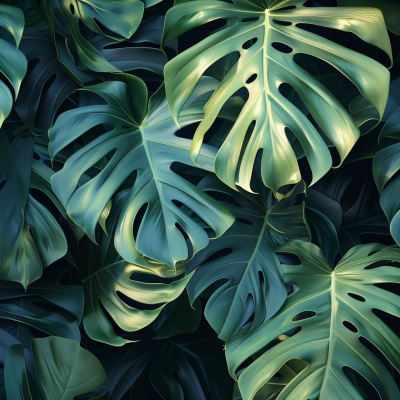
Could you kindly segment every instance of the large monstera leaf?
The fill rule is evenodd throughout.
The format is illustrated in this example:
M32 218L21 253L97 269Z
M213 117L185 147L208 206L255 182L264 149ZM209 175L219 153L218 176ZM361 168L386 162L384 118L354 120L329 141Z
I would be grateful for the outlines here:
M167 303L176 299L183 291L192 274L184 276L184 269L173 270L164 264L148 261L143 258L141 264L131 264L120 257L113 244L115 231L120 211L127 199L130 190L124 190L113 199L111 212L106 222L105 227L108 235L100 229L97 235L99 246L90 241L87 236L80 241L80 249L70 248L81 279L85 296L85 308L83 318L83 325L86 332L92 339L115 346L122 346L130 341L116 333L112 323L107 317L107 313L119 328L127 332L133 332L145 327L154 321ZM158 279L156 282L148 281L149 277ZM171 278L167 280L163 278Z
M131 82L107 82L85 89L100 96L107 104L79 108L62 114L49 132L50 142L49 148L52 157L74 140L96 125L103 124L112 125L113 129L99 136L70 157L62 170L54 175L51 180L52 186L73 221L83 228L90 238L95 242L95 228L111 197L132 173L137 172L136 180L122 210L116 229L115 244L118 251L126 261L141 264L143 254L173 268L188 257L187 245L177 226L182 228L189 237L195 253L208 245L208 236L204 229L181 207L180 203L192 210L215 231L217 237L221 236L233 222L233 216L216 201L170 169L174 162L195 166L190 157L190 140L175 136L178 126L171 116L166 100L163 85L150 99L148 112L144 118L146 100L141 81L131 75ZM204 77L182 110L179 121L181 128L203 118L203 107L209 93L215 88L217 80ZM116 151L103 170L95 177L77 189L78 182L83 173L112 151ZM203 145L201 168L209 172L213 171L216 148ZM147 207L135 239L132 227L142 206ZM233 99L226 111L226 116L233 118L239 102Z
M283 282L283 273L273 249L289 240L298 239L309 241L309 235L304 219L304 206L303 199L306 187L304 181L297 185L278 202L274 198L271 190L264 188L264 194L257 196L239 193L224 185L214 176L208 176L200 182L199 187L211 194L216 192L225 199L224 206L235 216L236 220L232 227L220 238L212 240L209 245L188 263L187 271L197 268L192 280L188 283L188 293L192 301L205 291L212 292L205 310L206 317L221 339L226 341L240 330L246 329L252 331L277 312L287 297L287 289Z
M149 6L159 2L156 0L118 0L110 2L103 0L96 0L88 1L74 0L70 2L65 2L58 0L47 0L39 2L38 0L31 0L31 4L35 10L48 24L52 35L55 41L57 41L57 35L63 36L65 41L68 39L72 41L76 52L83 68L98 72L118 72L120 71L107 61L100 53L85 37L83 33L83 28L86 27L98 34L117 40L129 39L137 29L141 21L145 6Z
M331 168L332 161L327 145L306 116L280 93L279 88L282 83L290 84L297 92L314 119L339 152L342 162L360 135L358 128L349 114L327 89L294 61L294 55L301 53L322 59L336 68L354 83L362 94L375 105L382 117L385 106L389 87L389 73L381 64L363 55L301 28L298 24L309 24L354 33L365 41L380 48L391 56L390 45L381 10L369 8L345 8L303 7L304 0L276 1L250 1L234 0L232 4L215 0L188 1L172 8L167 15L163 42L167 42L193 28L218 19L228 21L225 25L207 38L171 60L165 68L166 93L173 117L177 120L180 110L202 74L216 61L233 52L240 52L240 58L222 81L205 107L205 115L194 136L191 151L192 158L201 163L199 156L204 136L227 100L240 88L248 89L249 97L229 135L217 154L215 168L218 177L232 188L238 185L251 192L250 181L255 158L259 148L263 151L261 170L264 184L275 191L283 185L297 183L301 178L295 154L290 145L285 132L286 128L293 132L301 143L312 170L314 183ZM253 132L245 137L250 126Z
M21 83L25 75L27 68L27 62L25 57L22 52L18 50L25 22L23 12L18 8L3 4L0 4L0 73L6 78L13 89L14 93L14 101L17 97ZM11 111L13 100L13 95L8 87L4 82L0 80L0 126ZM6 35L2 31L7 31Z
M257 392L262 393L281 378L272 378L277 371L294 360L302 360L303 366L294 373L281 373L286 380L272 399L293 399L310 400L334 398L360 400L364 398L346 376L343 367L349 368L360 375L379 393L381 399L396 399L400 394L397 385L380 357L381 352L398 371L400 367L399 345L400 339L379 316L378 312L400 317L399 296L384 289L388 283L398 284L400 280L400 270L389 263L400 261L400 250L377 244L356 246L341 259L334 270L330 268L321 250L312 243L293 241L277 248L278 252L291 253L300 258L300 265L283 265L286 283L296 284L298 290L289 296L279 312L255 332L238 334L227 345L227 359L231 375L235 375L241 363L251 355L259 351L258 358L239 375L239 387L244 400L257 399Z

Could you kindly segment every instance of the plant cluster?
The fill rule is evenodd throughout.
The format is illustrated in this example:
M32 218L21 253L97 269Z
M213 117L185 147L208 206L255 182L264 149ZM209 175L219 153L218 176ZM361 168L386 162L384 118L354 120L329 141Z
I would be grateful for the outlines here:
M391 400L400 399L400 39L400 0L147 0L0 0L0 399L15 400Z

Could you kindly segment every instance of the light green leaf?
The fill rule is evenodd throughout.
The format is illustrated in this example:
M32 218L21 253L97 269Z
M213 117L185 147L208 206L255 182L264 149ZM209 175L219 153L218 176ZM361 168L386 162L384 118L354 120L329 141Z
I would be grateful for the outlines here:
M46 338L36 339L32 339L32 351L39 382L47 400L73 400L75 396L89 392L99 386L105 380L106 376L103 368L99 360L92 354L88 351L82 348L78 342L63 338L52 336Z
M358 339L363 338L377 348L398 371L400 367L399 351L400 339L372 310L376 309L400 318L399 297L375 284L400 283L400 270L382 261L400 261L400 251L380 244L356 246L343 257L332 272L320 249L311 243L292 241L279 247L276 251L296 254L300 259L300 265L283 265L286 283L295 284L299 289L289 296L279 312L254 332L239 334L228 343L226 354L230 372L233 377L241 363L251 355L261 350L261 355L239 376L239 387L244 400L257 399L257 392L268 382L273 383L273 376L284 365L294 359L302 360L307 367L282 386L279 399L312 400L338 398L345 400L364 399L345 374L342 367L347 367L362 375L375 389L383 400L396 399L400 394L392 375L381 360ZM366 269L373 264L380 261L377 267Z
M277 312L287 297L287 289L283 282L283 273L273 249L289 240L298 239L309 240L309 235L304 219L304 204L302 200L306 187L304 181L298 184L278 202L272 197L272 191L260 185L261 195L256 196L237 192L224 185L214 176L208 176L200 182L199 187L209 193L217 193L225 197L226 201L222 203L236 218L234 225L220 238L212 240L207 248L194 257L187 265L187 272L196 269L195 273L188 285L188 292L192 302L202 293L206 291L211 295L205 309L205 316L220 338L226 341L239 331L254 331L258 326ZM250 316L254 316L252 322L247 323ZM218 258L216 252L223 253Z
M143 121L133 114L136 108L131 102L139 103L145 109L145 96L139 97L137 92L143 83L136 78L131 85L121 82L107 82L85 89L102 97L108 104L78 108L62 114L49 132L50 143L49 147L52 158L67 145L96 125L103 123L112 125L113 129L98 137L76 152L68 159L62 170L52 176L51 181L54 190L73 221L83 228L90 238L95 242L95 229L102 213L111 197L131 174L137 173L137 178L125 203L116 229L115 246L125 261L142 264L142 254L174 268L188 257L187 244L177 225L183 229L189 237L195 253L208 245L208 237L203 228L178 205L173 201L177 201L195 212L215 231L217 237L221 236L233 222L233 216L216 201L171 170L171 165L175 162L196 166L190 157L191 140L177 137L175 133L179 128L171 116L166 100L163 85L150 99L148 112ZM209 93L216 87L217 81L211 78L203 78L182 111L179 122L182 128L203 118L203 107ZM84 172L109 153L115 151L108 163L98 175L77 189L80 178ZM213 171L216 148L203 145L201 170ZM233 119L241 102L234 98L221 114ZM147 207L135 240L132 227L142 206Z
M236 1L232 4L215 0L202 0L184 3L172 8L167 14L163 44L193 28L219 19L227 21L225 25L210 36L172 59L165 67L166 92L172 115L176 121L183 105L190 95L198 80L209 67L221 58L233 52L240 52L240 58L219 85L204 109L205 115L194 136L191 151L192 158L200 164L202 160L199 156L205 134L230 96L243 87L249 91L249 97L229 135L216 155L215 170L219 178L234 189L238 185L251 192L250 182L256 155L259 149L263 150L261 170L264 184L275 191L281 186L299 182L301 178L295 154L285 134L286 127L296 135L304 150L312 170L314 183L332 167L332 160L326 144L306 116L280 93L279 87L283 82L291 85L297 92L314 119L338 151L342 162L360 135L358 128L348 113L336 98L316 79L294 62L294 54L303 53L322 59L336 68L354 83L362 94L374 104L381 117L385 108L389 86L389 72L379 63L363 55L303 29L299 28L298 24L310 24L353 33L365 41L380 48L391 57L391 47L381 12L377 9L367 8L303 7L304 0L276 1ZM247 144L246 133L254 120L255 125ZM284 51L274 47L275 43L286 46Z

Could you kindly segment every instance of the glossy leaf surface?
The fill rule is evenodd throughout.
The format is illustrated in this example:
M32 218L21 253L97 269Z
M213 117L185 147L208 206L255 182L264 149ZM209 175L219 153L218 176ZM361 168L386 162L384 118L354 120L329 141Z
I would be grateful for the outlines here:
M303 0L269 2L265 1L250 2L234 1L232 5L221 1L206 1L182 3L168 12L164 37L164 43L191 29L217 19L223 19L228 23L207 38L176 57L165 68L167 98L175 120L198 80L207 68L222 57L233 52L240 52L240 58L222 81L205 107L205 115L194 136L191 150L192 158L201 164L199 156L204 136L227 100L238 90L245 87L250 95L240 115L216 157L215 171L220 179L233 188L238 185L251 192L250 181L257 150L262 149L263 159L261 168L264 184L275 191L281 186L299 182L301 178L295 155L286 137L285 128L291 130L299 139L313 172L313 183L321 178L333 164L326 144L308 119L278 91L281 83L287 83L295 89L318 125L338 150L342 162L360 135L359 131L350 115L328 90L294 61L294 54L304 53L321 59L331 64L352 81L364 96L374 104L382 116L385 107L389 85L389 74L382 65L367 57L299 27L299 24L311 24L354 33L367 42L383 50L391 57L389 42L381 12L371 8L347 8L303 7ZM244 146L245 134L254 120L255 126L250 135L248 145Z

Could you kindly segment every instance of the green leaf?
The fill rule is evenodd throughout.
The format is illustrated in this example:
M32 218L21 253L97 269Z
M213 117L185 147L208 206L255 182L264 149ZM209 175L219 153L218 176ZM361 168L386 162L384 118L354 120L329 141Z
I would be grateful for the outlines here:
M63 70L62 64L58 61L56 48L52 38L34 28L25 28L21 42L20 49L25 55L28 62L38 62L26 77L23 89L15 104L15 110L23 122L32 133L40 133L46 138L49 129L53 122L54 115L59 107L67 97L80 86Z
M85 349L81 348L79 343L68 339L53 336L45 338L37 339L32 339L32 351L34 358L37 373L41 387L45 395L48 400L73 400L75 396L89 392L102 384L106 377L103 367L97 358Z
M7 400L43 400L38 389L26 369L24 355L25 346L21 344L14 344L9 346L6 353L4 375L6 386Z
M307 190L306 209L307 219L309 209L314 209L325 215L334 225L340 246L339 252L342 256L353 247L357 245L371 243L380 243L388 245L394 243L390 235L389 225L380 205L380 196L375 184L372 169L372 159L364 159L359 161L343 165L336 170L331 170L318 182ZM314 228L320 229L313 224L320 221L308 221L312 232ZM329 243L319 244L323 250ZM328 245L334 245L333 240ZM327 256L328 261L333 260Z
M0 72L8 81L14 90L14 100L16 100L23 77L24 78L27 68L27 62L25 57L22 52L17 49L19 45L24 27L24 13L18 8L3 4L0 4L0 29L6 29L14 42L10 43L4 39L0 38ZM12 94L5 83L0 80L0 127L10 112L13 103Z
M256 394L286 362L295 359L301 360L308 366L281 387L280 398L307 399L326 399L333 398L362 400L362 396L346 376L343 367L347 367L362 375L379 394L381 399L392 399L400 396L400 392L391 374L377 355L381 352L396 369L400 369L400 358L398 352L400 339L372 310L379 310L400 318L399 296L384 289L379 284L400 283L400 273L398 268L390 266L385 261L400 261L400 250L377 244L354 247L343 257L332 272L320 249L311 243L293 241L279 247L276 251L295 254L300 260L300 265L283 265L286 283L297 285L298 290L289 296L279 312L254 332L239 334L228 343L226 354L230 372L233 377L241 363L251 355L262 349L262 354L239 376L239 387L244 400L256 398ZM361 337L372 345L367 347L360 341ZM372 268L366 268L381 260L382 262ZM374 346L380 350L371 351Z
M304 204L302 200L306 187L303 181L297 185L278 202L274 198L271 191L260 185L260 189L265 191L258 196L236 192L223 184L214 176L208 176L198 186L208 193L216 193L226 199L223 204L236 218L234 225L220 238L212 240L208 246L188 263L187 272L196 269L195 273L188 285L188 291L191 301L207 290L211 295L205 309L205 315L213 328L217 331L219 338L226 341L240 330L254 331L258 326L277 312L287 297L287 290L283 282L283 273L273 249L289 240L298 239L309 240L309 235L304 219ZM248 325L248 320L254 313L254 320Z
M338 0L339 6L344 7L373 7L379 8L382 12L387 28L396 34L400 36L400 28L398 22L400 18L400 5L398 0L378 0L380 1L372 0Z
M80 341L80 333L78 327L82 318L84 302L83 291L82 287L61 285L50 281L44 276L40 280L33 282L25 291L19 284L4 281L0 282L0 318L4 320L17 321L52 335L65 337L76 341Z
M8 158L3 160L2 177L6 182L0 193L0 207L4 216L0 223L0 240L2 249L0 259L0 279L18 282L26 288L32 282L40 277L44 268L65 255L67 251L67 243L63 232L50 212L29 194L29 190L33 158L34 142L34 137L29 135L15 138L9 149Z
M213 63L232 52L240 52L240 59L222 81L204 108L205 115L194 136L191 151L192 158L200 164L199 154L205 135L225 103L236 91L244 87L249 91L249 97L234 126L216 156L215 170L219 178L234 189L238 185L251 192L250 183L255 158L259 149L264 150L261 168L264 184L275 191L283 185L297 183L301 179L296 157L285 134L286 127L296 135L302 146L312 169L314 183L331 168L332 160L326 144L314 127L301 111L288 101L279 91L280 83L287 83L295 89L321 129L337 149L342 162L358 138L359 130L351 117L337 99L316 79L294 62L294 54L303 53L322 59L336 68L354 83L362 94L375 105L382 117L387 98L389 85L389 73L381 64L361 54L298 27L297 24L310 24L353 33L365 41L382 49L391 57L391 48L381 12L377 9L365 8L303 7L303 0L269 2L265 1L250 2L238 0L232 4L214 0L190 1L174 7L167 13L163 44L195 27L220 19L229 22L204 40L172 59L165 68L166 93L172 114L176 121L183 105L190 95L198 80ZM246 133L254 120L255 124L247 145ZM274 43L284 44L287 51L281 51L274 47Z
M145 4L140 0L116 0L111 3L106 0L94 0L90 1L74 0L70 2L61 2L57 0L47 0L43 1L31 0L32 6L38 14L46 21L49 26L51 34L56 42L57 37L56 33L64 36L64 42L71 40L74 43L76 51L83 68L98 72L121 72L109 63L91 43L86 39L80 23L95 33L117 40L129 39L137 29L141 21L143 15ZM57 46L62 45L62 43L58 43Z
M128 332L136 331L150 324L159 314L167 303L178 297L185 288L192 275L182 276L183 270L174 271L166 265L144 260L143 265L130 263L121 258L113 246L114 235L118 217L122 207L128 196L129 192L125 191L115 197L111 214L106 223L106 227L109 237L103 232L101 236L100 248L94 244L87 238L82 243L83 252L81 260L78 264L79 274L82 281L85 297L85 307L83 323L86 332L92 339L116 346L121 346L130 341L116 334L112 325L102 307L104 308L119 327ZM147 283L143 281L131 279L132 274L157 275L163 277L173 277L182 278L169 283ZM151 307L145 306L140 310L136 304L146 305L159 305ZM130 300L136 301L135 306L128 305Z
M49 132L50 142L49 148L52 159L63 148L93 127L102 123L112 125L113 129L100 136L73 154L66 162L63 169L50 178L53 188L72 220L84 229L90 238L95 242L95 229L102 213L111 197L131 174L137 173L137 178L121 212L116 230L115 243L117 250L126 261L141 264L144 255L174 268L188 257L187 245L177 226L181 227L189 237L195 253L208 245L208 238L203 228L186 213L173 201L177 201L195 212L215 231L217 237L221 236L233 222L233 216L217 202L171 170L171 165L176 162L196 167L190 156L190 140L174 136L179 127L172 118L166 100L163 86L151 97L146 117L142 121L146 104L145 92L141 91L144 83L131 75L131 82L107 82L85 89L102 97L108 104L83 107L69 111L61 115ZM217 81L211 78L203 78L182 111L179 122L182 127L198 121L203 117L203 106L209 93L215 88ZM102 171L95 177L77 189L79 180L83 173L112 151L116 151ZM216 148L204 145L202 153L203 163L200 168L207 171L213 171ZM233 99L221 115L232 118L241 102ZM147 207L135 240L132 227L142 207ZM128 75L121 74L121 80Z
M398 194L398 188L400 184L400 178L396 177L389 182L389 181L396 173L400 168L400 143L397 143L381 151L374 157L373 166L374 178L379 191L381 194L380 203L390 224L390 232L398 245L400 242L400 203Z

